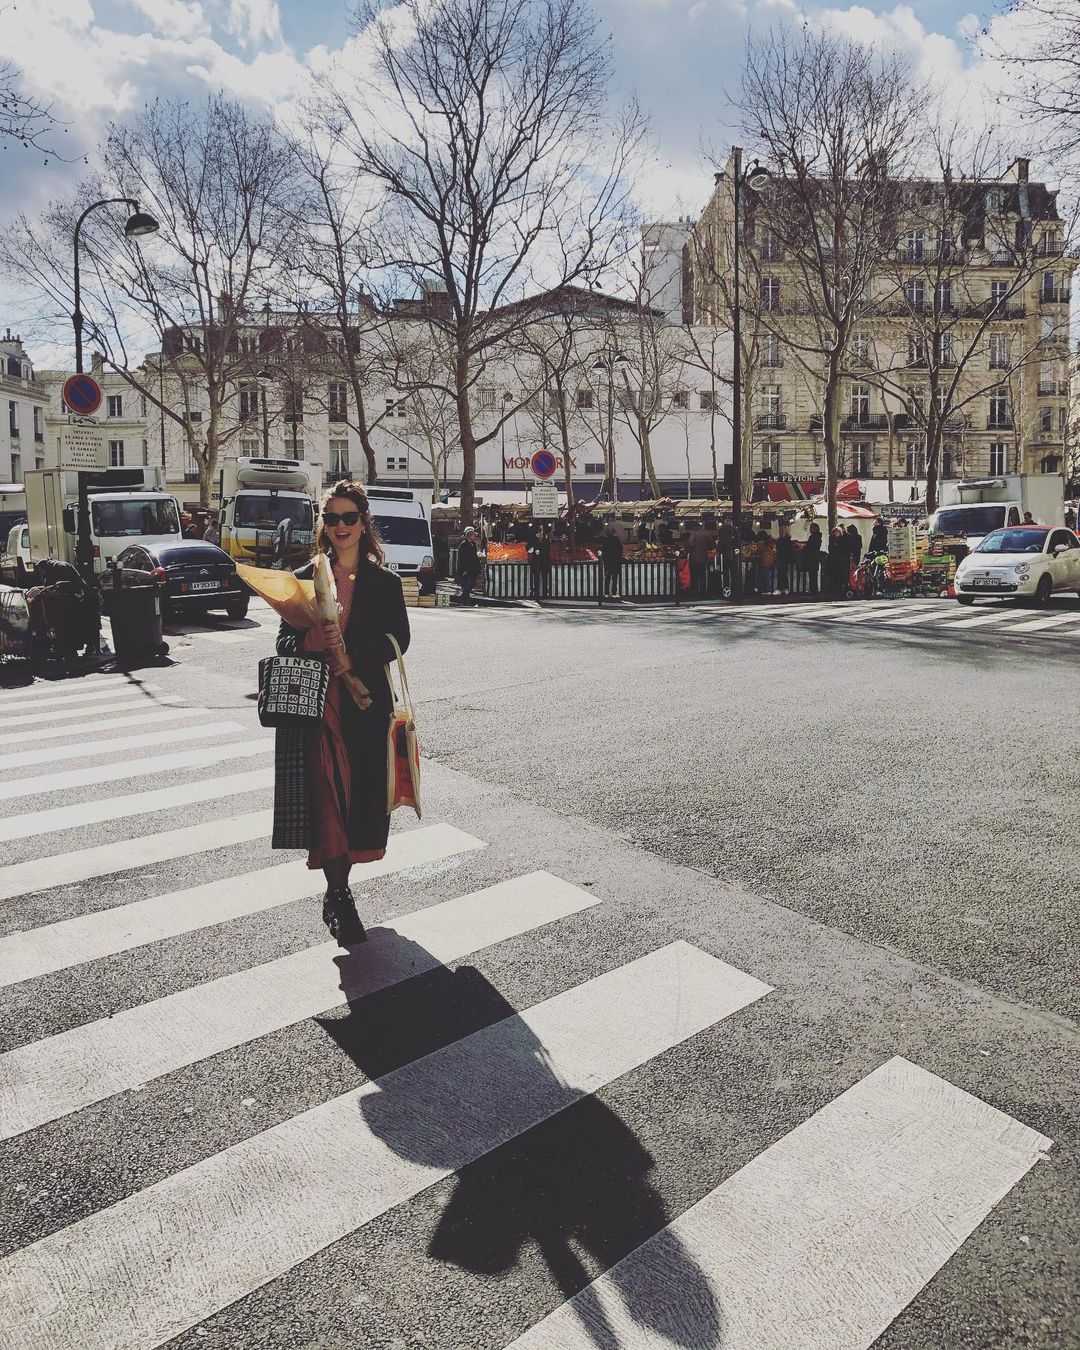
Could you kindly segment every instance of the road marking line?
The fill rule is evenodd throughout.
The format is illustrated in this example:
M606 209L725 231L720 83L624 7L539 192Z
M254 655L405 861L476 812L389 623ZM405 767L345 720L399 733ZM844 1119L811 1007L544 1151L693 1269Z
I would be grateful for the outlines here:
M0 705L0 713L32 709L40 711L59 707L69 704L86 704L104 699L115 698L124 694L153 693L161 692L161 686L151 684L141 685L114 678L112 685L99 685L92 688L60 693L51 691L31 698L7 699Z
M24 714L11 717L5 715L3 725L6 730L35 726L56 721L59 717L74 722L98 717L102 714L112 712L129 712L140 705L150 708L164 704L176 704L180 699L164 696L151 698L136 688L124 691L117 691L111 695L112 702L90 704L36 713L31 715Z
M106 821L151 813L197 802L204 802L273 786L274 773L271 767L205 780L195 783L139 792L23 814L0 821L0 841L20 839Z
M271 835L272 813L266 809L242 815L217 820L0 867L0 902L49 888L88 880L239 844Z
M0 938L0 987L13 984L181 934L209 927L317 894L323 887L323 877L309 869L302 859L211 882ZM485 842L445 824L410 829L390 837L385 859L364 866L364 881L485 848ZM260 830L250 837L266 835L270 819L259 812Z
M463 956L600 903L595 896L546 872L534 872L405 916L372 933L362 952L341 964L342 949L333 941L157 999L0 1055L0 1139L6 1139L194 1063ZM303 894L312 892L310 873Z
M902 626L918 624L925 624L939 622L943 619L951 619L952 615L944 613L940 607L928 608L917 614L911 614L888 618L882 621L889 626Z
M160 1345L488 1152L768 993L768 986L685 943L678 942L541 1003L225 1150L12 1255L0 1265L0 1276L9 1295L8 1350L78 1346L82 1350L143 1350ZM372 971L372 953L365 951L359 969Z
M1067 624L1074 625L1080 634L1080 612L1075 613L1041 616L1037 618L1028 619L1014 625L1011 630L1019 632L1036 631L1057 627Z
M894 1057L756 1157L667 1227L511 1344L510 1350L590 1350L598 1344L636 1350L663 1344L736 1347L741 1350L867 1350L1051 1145L1052 1141L914 1064Z
M158 730L154 732L96 741L79 741L66 745L0 755L0 770L29 767L115 752L152 748L215 736L222 736L244 729L241 723L233 721L220 721Z
M102 783L117 783L160 773L189 770L247 759L272 752L276 742L271 736L161 755L130 758L108 764L85 767L31 777L0 781L0 801L31 797L52 792L78 789Z
M184 706L182 699L175 697L164 697L155 700L148 710L138 712L133 715L105 719L98 722L72 724L66 723L62 726L33 729L32 738L35 743L48 739L82 737L92 732L105 731L133 726L156 725L162 723L200 715L209 715L208 709ZM13 733L0 735L0 746L11 745L25 746L28 733L20 731ZM127 707L138 705L123 705Z
M1014 617L1013 613L1009 611L997 611L989 613L974 613L963 611L957 614L943 614L932 622L936 624L947 624L951 627L964 628L1008 621Z
M119 687L131 685L132 677L118 673L99 673L101 672L52 680L34 679L30 683L11 688L0 689L0 706L9 701L23 698L32 693L45 697L52 695L63 697L75 690L82 690L92 686L101 687L112 685Z

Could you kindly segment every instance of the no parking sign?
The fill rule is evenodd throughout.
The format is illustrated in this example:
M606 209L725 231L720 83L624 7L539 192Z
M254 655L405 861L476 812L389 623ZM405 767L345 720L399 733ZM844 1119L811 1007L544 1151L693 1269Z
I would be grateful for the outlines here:
M70 413L80 416L90 416L100 407L102 396L101 388L95 379L85 374L76 374L69 377L64 384L62 395L64 403Z
M535 452L531 458L530 465L533 475L539 479L547 479L553 476L557 468L557 458L551 450L542 449Z

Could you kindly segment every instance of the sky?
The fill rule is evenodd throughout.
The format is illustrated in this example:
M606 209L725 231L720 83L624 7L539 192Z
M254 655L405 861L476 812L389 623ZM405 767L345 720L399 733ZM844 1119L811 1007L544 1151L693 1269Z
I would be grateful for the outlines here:
M21 68L25 91L50 102L66 129L56 137L63 159L9 145L0 152L0 229L19 211L32 216L74 186L111 120L129 115L156 96L198 99L219 88L285 115L312 69L322 68L341 52L353 31L349 0L0 0L0 52ZM987 54L986 26L1000 43L1013 44L1013 18L989 0L980 9L962 0L867 1L853 5L815 3L811 0L593 0L602 26L611 33L616 97L635 95L652 120L657 161L642 188L640 206L653 218L699 214L712 187L713 154L722 159L732 137L726 92L736 89L747 31L763 32L776 23L808 22L832 26L859 40L896 47L910 54L920 72L955 93L993 91L996 74ZM1032 175L1053 181L1052 165L1041 165L1033 145Z

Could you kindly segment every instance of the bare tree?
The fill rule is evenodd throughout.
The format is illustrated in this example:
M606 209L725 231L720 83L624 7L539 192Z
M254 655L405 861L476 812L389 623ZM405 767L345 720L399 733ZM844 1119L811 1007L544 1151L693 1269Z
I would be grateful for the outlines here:
M613 122L605 106L610 74L609 51L584 0L407 0L385 11L370 3L361 14L370 62L354 81L324 82L321 117L324 129L347 148L380 207L380 262L428 302L426 315L446 333L453 346L453 391L463 463L461 490L462 521L472 519L477 446L499 432L476 433L472 395L481 365L528 319L528 308L512 302L594 276L624 249L623 226L629 198L628 173L643 132L636 109Z
M823 429L829 526L835 525L842 387L852 332L867 302L868 286L894 242L900 179L909 173L919 132L912 112L923 95L913 84L907 62L898 55L880 53L836 35L806 28L796 33L780 27L763 41L749 43L739 103L746 140L772 170L772 182L759 199L757 213L776 239L786 262L775 289L763 276L759 302L779 340L822 389Z
M0 59L0 147L7 148L8 143L15 142L23 147L48 154L53 153L48 137L58 124L51 105L24 92L22 72L13 62ZM0 16L13 6L7 5L0 8Z
M1020 25L1026 39L1007 49L996 43L996 56L1016 75L1016 84L1010 94L1011 102L1026 125L1042 129L1043 149L1050 161L1060 163L1074 160L1080 145L1080 0L1015 0L1009 7L1009 14L1021 23L1009 22L1008 31L1014 38Z
M404 448L408 454L416 453L431 474L435 500L450 476L452 458L456 451L458 431L455 405L451 393L452 355L444 334L422 321L415 321L408 325L412 331L409 342L396 344L399 354L404 357L395 368L396 387L402 394L396 404L404 413L404 423L389 416L383 426L383 433Z
M159 221L159 233L139 241L124 239L125 213L101 209L88 218L82 234L83 305L90 334L108 364L182 429L188 451L198 470L201 503L207 506L221 451L241 429L235 413L239 381L256 374L279 339L267 339L267 350L246 350L241 340L255 298L279 286L297 210L295 162L270 121L219 95L199 106L155 101L127 123L113 125L104 148L102 176L82 187L74 201L55 204L39 226L23 217L0 244L0 261L11 280L56 307L57 318L71 313L70 250L73 224L82 206L96 198L134 198ZM137 353L155 341L162 355L145 364Z

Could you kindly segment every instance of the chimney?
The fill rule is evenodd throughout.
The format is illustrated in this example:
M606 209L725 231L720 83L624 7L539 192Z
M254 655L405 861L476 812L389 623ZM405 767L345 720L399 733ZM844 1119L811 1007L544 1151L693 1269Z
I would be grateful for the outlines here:
M1017 157L1002 176L1004 180L1024 183L1028 182L1030 161L1027 157Z

